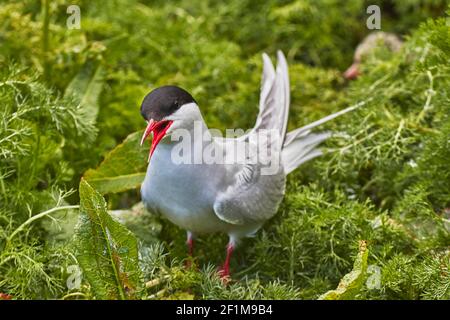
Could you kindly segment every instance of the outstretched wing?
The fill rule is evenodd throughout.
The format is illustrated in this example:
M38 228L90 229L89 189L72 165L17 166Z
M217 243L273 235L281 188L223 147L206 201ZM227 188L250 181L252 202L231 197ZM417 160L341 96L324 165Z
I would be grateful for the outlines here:
M229 185L223 192L219 193L214 204L214 211L219 218L229 223L239 225L258 222L263 222L275 215L277 211L284 194L285 188L285 175L281 166L275 174L269 175L262 174L262 165L258 164L246 164L234 175L234 182Z
M278 130L282 142L286 133L290 100L289 81L288 68L286 59L284 55L281 51L277 51L277 56L278 62L276 70L274 68L267 54L263 53L263 68L259 108L259 113L254 128L250 131L249 135L261 129L272 130Z
M234 175L233 182L218 195L214 204L215 213L220 219L233 224L245 224L253 222L262 222L272 217L276 212L284 194L286 177L280 160L275 166L276 170L268 175L260 161L242 165ZM274 131L278 136L272 136L270 132L263 147L259 141L258 146L263 149L272 150L276 156L280 154L286 132L290 100L288 69L286 59L282 52L278 50L277 54L278 64L275 70L267 54L263 54L263 69L259 108L259 113L254 128L246 135L237 139L252 145L252 137L261 136L261 130Z

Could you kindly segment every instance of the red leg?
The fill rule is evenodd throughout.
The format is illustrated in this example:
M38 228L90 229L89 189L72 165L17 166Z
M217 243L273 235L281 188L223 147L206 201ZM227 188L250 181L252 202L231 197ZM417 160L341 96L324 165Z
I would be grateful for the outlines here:
M231 256L234 250L234 245L231 241L227 246L227 253L226 258L224 264L219 270L219 274L222 279L225 279L230 277L230 268L229 268Z
M188 253L189 257L192 257L193 255L194 244L194 240L192 238L187 241L188 249Z
M186 241L188 248L188 258L186 261L186 267L189 268L191 267L192 263L193 253L194 247L194 243L193 236L191 232L188 232L187 237L187 243Z

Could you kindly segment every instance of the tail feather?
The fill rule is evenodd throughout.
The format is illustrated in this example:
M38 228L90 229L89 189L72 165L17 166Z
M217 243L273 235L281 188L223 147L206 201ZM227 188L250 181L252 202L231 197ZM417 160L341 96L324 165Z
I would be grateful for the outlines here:
M358 108L367 103L367 101L363 101L347 108L327 116L321 119L287 133L286 137L283 144L282 153L282 161L286 174L288 174L297 168L302 164L318 156L322 155L322 151L316 148L318 145L327 139L332 136L331 132L311 133L312 129L329 121Z
M363 101L351 106L346 108L316 121L287 133L283 146L288 146L293 141L298 138L308 134L312 129L327 122L340 116L356 109L367 103L367 101Z
M299 138L295 140L288 146L284 147L282 151L282 161L284 168L286 174L288 174L305 162L310 160L318 156L322 155L322 151L316 148L319 144L327 139L331 136L331 132L325 132L321 133L311 133L306 136Z

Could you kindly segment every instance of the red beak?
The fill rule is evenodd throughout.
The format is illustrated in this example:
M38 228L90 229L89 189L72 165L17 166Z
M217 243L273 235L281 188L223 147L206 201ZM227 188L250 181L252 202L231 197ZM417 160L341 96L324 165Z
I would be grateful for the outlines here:
M150 161L150 159L156 147L165 135L167 131L173 122L173 121L169 120L165 120L157 121L150 119L141 140L141 147L144 142L146 138L151 134L149 133L153 133L153 137L151 146L149 154L148 161Z
M359 64L355 63L354 63L345 71L344 76L347 80L351 80L356 79L359 75L359 68L358 70Z

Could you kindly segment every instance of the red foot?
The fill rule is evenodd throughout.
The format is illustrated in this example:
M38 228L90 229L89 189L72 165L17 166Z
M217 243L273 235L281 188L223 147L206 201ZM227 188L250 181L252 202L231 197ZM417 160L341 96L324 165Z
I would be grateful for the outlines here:
M11 300L13 297L11 295L4 293L0 293L0 300Z
M231 277L229 272L229 268L228 270L223 266L219 268L218 271L219 276L223 284L226 285L231 281Z
M223 279L224 278L228 278L230 277L230 273L229 268L228 268L224 265L225 266L221 266L218 270L218 272L219 276Z

